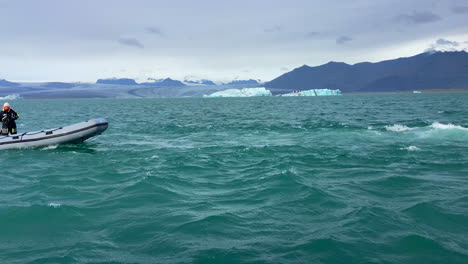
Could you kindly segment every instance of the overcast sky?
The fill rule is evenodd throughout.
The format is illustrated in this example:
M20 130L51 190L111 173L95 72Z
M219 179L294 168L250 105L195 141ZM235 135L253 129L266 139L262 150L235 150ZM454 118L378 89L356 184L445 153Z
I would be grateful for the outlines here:
M214 0L168 0L0 0L0 79L19 81L77 81L94 82L98 78L121 77L133 78L142 81L148 78L199 79L210 79L216 81L226 81L236 79L258 79L268 81L286 72L305 64L315 66L331 61L342 61L350 64L365 61L373 62L415 55L430 49L445 50L459 50L468 48L468 1L464 0L322 0L238 0L234 1Z

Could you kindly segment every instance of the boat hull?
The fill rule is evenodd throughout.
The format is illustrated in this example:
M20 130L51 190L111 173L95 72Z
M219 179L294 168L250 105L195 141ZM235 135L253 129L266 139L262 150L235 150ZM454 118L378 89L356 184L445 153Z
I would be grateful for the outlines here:
M6 136L0 136L0 149L27 148L39 147L43 146L63 144L74 144L81 143L90 138L99 135L107 129L109 123L104 119L94 119L68 126L57 128L19 134Z

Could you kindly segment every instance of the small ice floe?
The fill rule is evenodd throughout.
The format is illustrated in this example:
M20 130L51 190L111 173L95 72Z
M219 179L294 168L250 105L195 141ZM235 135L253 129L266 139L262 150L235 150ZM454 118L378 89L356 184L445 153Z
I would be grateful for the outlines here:
M56 208L60 207L62 205L60 203L56 203L52 202L48 204L48 206Z

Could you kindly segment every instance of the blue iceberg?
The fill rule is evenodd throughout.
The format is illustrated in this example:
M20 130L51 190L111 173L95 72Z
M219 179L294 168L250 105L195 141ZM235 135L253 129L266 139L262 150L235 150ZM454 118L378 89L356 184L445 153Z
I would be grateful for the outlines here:
M313 89L309 90L301 91L296 91L294 92L281 95L282 96L332 96L341 95L341 91L339 89L335 90L327 89Z
M204 95L204 97L247 97L268 96L272 96L272 93L268 90L263 87L259 87L255 88L251 88L233 89L229 89L213 93L208 95Z

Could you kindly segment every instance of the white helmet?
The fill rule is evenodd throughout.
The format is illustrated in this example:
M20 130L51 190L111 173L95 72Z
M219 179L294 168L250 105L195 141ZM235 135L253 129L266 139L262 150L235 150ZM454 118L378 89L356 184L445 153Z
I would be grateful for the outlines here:
M4 107L10 107L10 104L7 102L5 102L3 106Z

